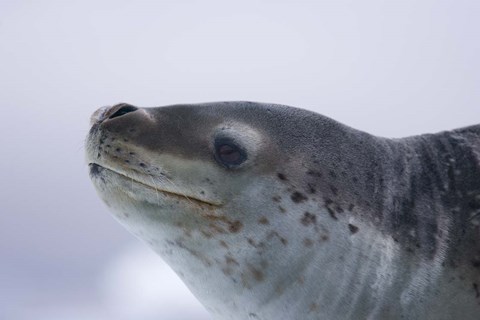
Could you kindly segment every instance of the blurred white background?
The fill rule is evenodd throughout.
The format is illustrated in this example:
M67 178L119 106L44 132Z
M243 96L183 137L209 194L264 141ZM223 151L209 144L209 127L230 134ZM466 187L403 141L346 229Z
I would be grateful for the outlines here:
M455 128L480 122L480 4L479 0L321 1L244 0L235 2L219 1L124 1L54 1L0 0L0 148L0 320L108 320L168 320L209 319L204 310L163 262L119 226L103 206L90 183L84 161L83 141L88 129L88 117L98 107L119 102L127 102L140 106L156 106L176 103L227 100L247 100L282 103L317 111L349 125L378 135L396 137Z

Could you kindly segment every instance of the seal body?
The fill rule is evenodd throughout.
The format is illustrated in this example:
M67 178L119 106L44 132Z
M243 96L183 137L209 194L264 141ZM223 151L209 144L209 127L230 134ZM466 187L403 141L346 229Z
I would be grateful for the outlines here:
M479 319L480 312L480 125L441 133L398 139L380 138L348 127L321 115L292 107L246 102L225 102L194 105L181 105L143 109L124 104L101 109L94 114L86 145L91 178L100 196L122 224L164 258L216 319Z

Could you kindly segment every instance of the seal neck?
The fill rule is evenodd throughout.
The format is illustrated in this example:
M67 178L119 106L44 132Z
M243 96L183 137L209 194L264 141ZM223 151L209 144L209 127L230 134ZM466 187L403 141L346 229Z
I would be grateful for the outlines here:
M445 208L465 212L468 206L480 192L480 125L452 131L418 136L404 139L400 150L403 154L399 161L403 162L405 168L398 172L395 182L398 186L403 187L402 183L408 183L403 192L410 201L431 200ZM395 188L401 193L400 188Z
M438 250L443 246L452 247L451 243L452 239L462 239L466 237L455 234L464 230L468 230L469 220L480 214L480 125L452 131L418 136L392 141L390 147L395 151L390 164L391 168L388 173L391 182L385 194L384 206L389 209L383 211L389 214L382 214L382 229L403 245L408 252L415 252L424 258L431 259L438 258L441 252L443 257L445 250Z

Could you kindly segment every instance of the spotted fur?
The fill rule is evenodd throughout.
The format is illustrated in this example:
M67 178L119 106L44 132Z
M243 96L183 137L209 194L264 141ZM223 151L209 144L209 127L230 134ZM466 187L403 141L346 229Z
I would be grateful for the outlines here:
M244 102L223 102L197 105L182 105L142 109L123 104L101 109L94 115L86 146L91 177L100 195L120 223L158 252L173 268L216 319L479 319L480 309L480 125L444 132L399 139L380 138L351 128L313 112L285 106ZM216 137L226 137L239 144L246 153L246 161L236 168L227 168L216 163L213 147Z

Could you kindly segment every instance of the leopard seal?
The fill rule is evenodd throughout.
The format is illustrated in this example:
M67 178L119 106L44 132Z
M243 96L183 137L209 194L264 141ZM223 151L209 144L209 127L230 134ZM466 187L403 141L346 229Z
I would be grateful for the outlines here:
M92 117L92 126L86 141L86 152L91 178L100 196L121 224L156 251L176 272L215 319L473 319L477 319L480 312L480 124L456 130L397 139L389 139L370 135L313 112L286 106L246 102L220 102L194 105L178 105L154 108L140 108L127 104L101 108Z

